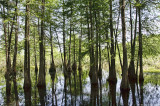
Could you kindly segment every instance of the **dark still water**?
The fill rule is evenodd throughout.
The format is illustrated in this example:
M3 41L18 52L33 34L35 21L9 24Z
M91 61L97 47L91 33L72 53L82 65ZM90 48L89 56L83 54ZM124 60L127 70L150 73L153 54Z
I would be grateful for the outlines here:
M1 74L0 83L0 106L26 106L66 106L110 106L114 105L121 106L127 105L132 106L160 106L160 73L146 73L144 74L145 78L144 83L130 83L130 90L129 92L121 93L120 90L121 79L120 75L116 75L118 76L117 84L116 85L110 84L107 82L108 72L104 70L103 71L102 78L99 78L98 83L98 85L91 85L89 76L88 75L88 71L83 71L81 76L77 70L77 74L72 73L70 78L64 78L63 72L59 69L56 74L55 78L51 77L48 71L46 73L46 88L42 89L38 89L36 86L36 77L33 70L31 73L32 85L32 89L24 92L23 87L23 72L17 74L17 89L18 93L16 95L13 84L12 85L11 90L12 88L11 95L6 95L6 87L4 75Z

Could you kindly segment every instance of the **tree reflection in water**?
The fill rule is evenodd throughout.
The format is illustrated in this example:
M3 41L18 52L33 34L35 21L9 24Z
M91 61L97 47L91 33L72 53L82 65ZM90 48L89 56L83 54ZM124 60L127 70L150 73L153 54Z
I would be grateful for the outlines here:
M140 105L144 105L143 100L143 86L144 82L142 81L143 82L139 82L140 90Z
M46 91L45 87L41 87L43 88L38 88L39 95L40 99L40 102L41 106L46 106Z
M26 88L28 89L24 89L25 99L25 106L31 106L31 88Z
M136 100L135 93L135 89L136 85L135 87L136 83L135 81L129 81L130 86L132 94L132 104L133 102L132 106L136 106Z
M109 95L110 97L112 102L111 102L110 106L116 106L116 83L113 83L109 82L109 92L110 90Z
M132 106L147 105L152 105L152 104L156 105L160 103L159 98L159 89L160 91L159 85L149 83L149 80L145 80L145 82L139 82L141 83L133 82L129 81L130 91L131 92L128 91L120 92L120 85L121 79L119 78L118 77L117 84L110 83L106 81L106 80L108 76L107 72L103 72L104 77L99 77L97 83L90 83L92 82L89 77L87 72L85 71L77 72L77 74L71 73L66 77L63 76L63 72L62 72L58 70L56 74L58 75L56 75L46 74L46 88L37 88L36 84L37 86L36 78L35 74L32 75L32 79L34 83L32 83L32 89L28 89L24 90L22 84L23 86L23 80L19 79L19 74L17 77L17 82L13 82L12 86L11 95L6 95L6 92L3 92L7 89L4 86L0 91L0 95L2 99L0 99L0 105L5 106L11 106L9 105L18 106L26 106L36 106L40 105L49 106L60 106L58 105L65 106L98 106L124 106L122 105L128 106L126 105ZM17 86L13 86L16 85L17 83Z

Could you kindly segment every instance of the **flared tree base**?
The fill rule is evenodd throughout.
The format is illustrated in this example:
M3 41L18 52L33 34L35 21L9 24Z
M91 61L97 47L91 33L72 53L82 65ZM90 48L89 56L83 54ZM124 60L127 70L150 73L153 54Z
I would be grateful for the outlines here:
M76 61L74 64L73 62L72 69L74 73L77 69L77 66Z
M111 83L116 84L117 82L117 78L115 77L111 77L109 76L107 80L110 84Z

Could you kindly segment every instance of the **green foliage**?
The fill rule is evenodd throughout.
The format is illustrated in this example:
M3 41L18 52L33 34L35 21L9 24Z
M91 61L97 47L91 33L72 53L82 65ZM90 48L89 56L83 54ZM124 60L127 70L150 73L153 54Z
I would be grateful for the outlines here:
M160 54L160 45L159 47L160 43L160 35L153 35L145 36L144 34L143 39L143 54L145 57L149 56L153 56L154 57Z

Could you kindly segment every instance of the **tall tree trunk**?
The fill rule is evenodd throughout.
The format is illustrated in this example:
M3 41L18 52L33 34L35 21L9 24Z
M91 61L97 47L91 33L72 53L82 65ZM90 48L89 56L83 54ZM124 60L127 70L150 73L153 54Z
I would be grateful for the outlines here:
M30 71L30 57L29 42L29 35L30 37L29 31L30 27L29 23L30 11L30 5L29 7L30 0L27 0L26 3L26 11L25 26L25 51L24 55L25 53L24 60L24 88L27 89L25 88L30 88L31 86Z
M44 7L45 3L45 2L46 1L42 0L42 7L41 5L42 11L41 9L42 15L41 25L41 29L40 44L40 65L39 72L38 85L36 86L41 87L45 87L45 63L44 59L45 61L44 48L44 12L45 6Z
M18 26L19 28L18 24L19 26L18 20L18 16L16 15L18 15L17 11L18 7L18 0L16 0L16 6L15 11L16 17L15 15L16 20L15 31L15 42L14 51L13 64L12 71L13 69L13 75L12 73L13 78L14 88L16 101L18 101L18 93L17 88L16 75L16 70L17 56L17 52L18 38Z
M98 71L98 41L99 31L98 33L99 23L97 17L97 10L95 8L94 12L96 25L96 45L95 58L95 66L97 73ZM93 3L95 4L95 7L99 6L96 4L98 3Z
M81 48L82 36L83 32L82 25L82 11L81 14L81 32L79 38L79 65L78 69L80 73L82 70L81 59L82 61L81 57L82 59L81 52Z
M8 50L7 54L8 52L7 59L7 71L5 75L6 81L6 92L9 96L10 95L11 87L11 73L12 69L11 64L11 47L12 35L13 29L15 22L14 23L15 19L15 14L13 17L13 22L11 24L11 29L9 32L9 21L8 24Z
M76 73L77 68L76 55L76 37L75 39L76 35L74 32L76 30L74 29L75 25L73 21L74 26L73 24L73 29L74 43L74 62L72 66L72 70ZM75 0L74 1L72 5L75 7L76 7ZM73 13L73 17L74 19L74 15Z
M89 54L90 60L90 69L89 76L91 76L91 65L92 67L91 62L91 35L90 31L91 33L90 26L90 21L89 17L88 4L86 8L87 19L87 23L88 35L88 40L89 46L88 44L89 48L88 46L89 50Z
M7 24L5 23L6 17L5 13L6 15L5 10L5 6L3 4L3 12L4 16L3 21L3 26L5 39L5 46L6 60L6 73L7 71L7 61L8 59L7 60L8 56L8 51L7 38Z
M34 28L34 51L35 63L35 69L36 79L37 81L37 76L38 70L37 61L36 48L36 35L35 37L36 33L35 32L36 30Z
M119 13L117 21L117 26L115 34L115 54L117 49L118 49L119 60L120 62L121 70L123 70L122 67L123 67L121 57L118 43L117 39L118 35L119 24L120 12L120 5L119 8Z
M5 74L6 84L6 95L9 95L6 97L10 97L11 85L9 78L8 69L8 45L7 32L7 24L5 23L6 17L5 13L6 15L5 11L5 7L3 4L3 13L4 15L3 24L5 39L5 46L6 60L6 70ZM7 98L8 100L10 99L8 98Z
M125 0L122 0L121 9L121 13L122 27L122 39L123 53L123 68L122 72L123 70L122 74L122 78L121 87L120 86L121 90L128 90L129 88L128 73L128 64L127 55L126 40L126 30L125 15Z
M107 51L108 57L108 61L109 71L111 69L110 60L110 52L109 54L110 49L110 45L108 41L109 41L108 30L108 25L107 27L105 17L104 13L104 9L102 13L103 15L103 21L105 26L104 27L106 35L107 45Z
M99 69L98 74L100 78L102 75L102 68L101 55L101 37L99 33Z
M133 54L131 56L131 60L134 61L135 59L134 55L135 57L135 47L137 34L137 22L138 12L136 7L136 14L135 25L134 36L133 45L132 50L133 48L132 52ZM137 80L137 71L135 69L136 73L135 71L136 78ZM135 62L130 63L133 64L133 66L134 68L135 66L134 65L136 65L132 63L134 63ZM138 54L139 54L139 53L138 52ZM139 55L138 56L139 58ZM138 65L138 64L137 63L137 65Z
M53 42L52 30L51 23L50 25L50 38L51 52L51 65L49 71L52 76L56 73L56 69L53 56L53 45L52 40Z
M99 50L98 56L99 64L98 71L98 75L101 79L102 75L102 71L101 60L101 37L100 30L102 29L99 28L100 24L100 15L99 8L97 12L99 13L97 13L99 21L97 20L96 20L98 24L97 26L98 34L98 43L97 41L98 45L98 52Z
M74 42L74 48L73 46L74 50L74 62L72 66L72 69L75 73L77 69L76 57L75 48L76 48L75 45L76 47L75 39L76 41L75 37L76 35L74 33L74 28L73 30Z
M132 9L131 0L129 1L130 3L130 18L131 32L131 59L128 71L129 71L128 76L129 74L129 79L132 80L136 80L135 68L134 61L135 47L135 41L136 33L137 19L137 8L136 10L136 14L135 27L135 31L134 40L133 37L133 30L132 17Z
M144 81L143 72L143 56L142 58L143 53L142 48L143 50L142 45L142 31L141 18L141 7L138 8L139 20L139 59L140 63L139 61L140 65L140 68L139 81Z
M66 60L66 53L65 40L65 17L64 4L65 6L64 0L63 1L63 45L64 59L64 64L63 62L64 71L65 75L67 75L66 71L67 73Z
M94 35L93 24L93 8L94 4L93 0L91 0L89 1L89 5L90 19L90 23L91 29L90 27L91 34L90 32L91 36L91 40L90 38L91 42L91 52L90 50L91 54L90 52L91 56L90 54L91 58L91 62L90 65L91 63L90 77L92 79L91 82L93 84L97 84L98 83L97 72L95 69L96 68L95 65L95 61L94 57L95 59L94 54L94 41L93 43L94 39Z
M71 11L70 24L70 32L69 36L70 34L69 39L69 54L68 67L67 69L70 73L71 71L71 43L72 29L72 23L73 25L72 21L72 17L73 9L72 8L73 8L71 4L71 8L70 12Z
M116 82L117 81L115 67L115 53L114 42L113 31L113 27L112 14L112 0L110 0L110 29L111 43L111 52L110 50L111 56L111 70L109 70L109 76L108 80L112 82Z

